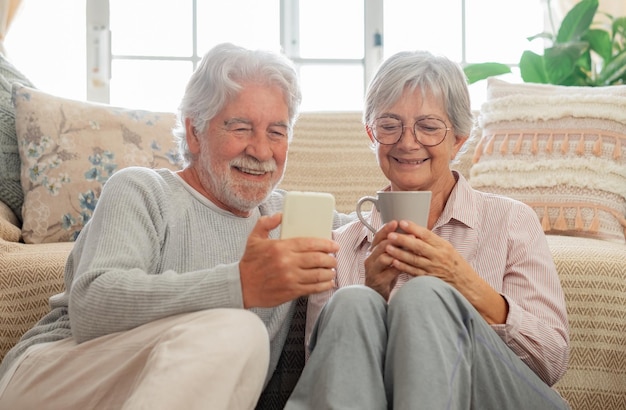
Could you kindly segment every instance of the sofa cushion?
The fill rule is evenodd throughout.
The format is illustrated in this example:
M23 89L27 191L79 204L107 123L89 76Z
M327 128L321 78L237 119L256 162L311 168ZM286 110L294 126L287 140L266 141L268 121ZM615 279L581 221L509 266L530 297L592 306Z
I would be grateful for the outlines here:
M565 295L569 321L571 354L567 373L554 387L571 403L573 409L626 409L626 248L623 244L578 237L558 235L546 235L558 271Z
M32 83L0 53L0 200L9 206L18 218L21 218L21 209L23 202L23 193L20 183L20 163L17 144L15 125L15 114L13 105L11 100L12 92L12 83L17 82L32 87Z
M0 202L0 239L10 242L19 242L21 237L21 233L20 224L15 214L8 205L1 201Z
M1 291L0 304L0 360L36 322L49 312L49 297L62 291L64 287L63 280L64 266L73 244L69 242L36 245L36 246L20 243L7 242L0 239L0 287Z
M104 183L115 171L131 165L158 168L180 169L181 164L171 130L176 122L175 114L143 111L83 102L60 98L28 87L14 86L14 98L18 147L21 161L21 181L24 197L22 236L25 243L41 243L73 241L91 216Z
M483 104L478 120L482 134L475 151L474 164L470 170L470 183L477 189L509 196L527 203L535 209L547 233L588 237L624 243L626 226L626 153L623 149L626 145L626 86L596 87L571 87L536 84L512 84L490 77L487 88L487 101Z

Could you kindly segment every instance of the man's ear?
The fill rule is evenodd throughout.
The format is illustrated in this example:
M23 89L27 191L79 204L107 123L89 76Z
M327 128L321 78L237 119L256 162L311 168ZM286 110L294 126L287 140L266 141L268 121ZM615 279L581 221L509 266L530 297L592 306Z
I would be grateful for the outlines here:
M200 151L200 144L199 137L197 134L196 128L192 125L192 120L189 118L185 118L186 139L187 145L188 143L190 153L195 154Z

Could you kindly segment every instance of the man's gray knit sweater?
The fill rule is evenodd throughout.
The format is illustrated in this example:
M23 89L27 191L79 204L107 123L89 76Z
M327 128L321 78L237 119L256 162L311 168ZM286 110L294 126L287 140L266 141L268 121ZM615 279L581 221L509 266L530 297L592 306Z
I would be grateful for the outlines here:
M238 262L243 254L248 236L261 215L270 215L282 210L284 191L276 190L247 218L239 217L219 208L188 185L171 171L132 167L117 171L106 183L93 216L80 234L70 255L65 270L65 292L50 298L51 310L7 355L0 368L0 377L16 358L32 345L72 337L79 343L111 333L127 330L167 316L213 308L243 308L243 304ZM292 301L273 308L251 308L262 319L269 333L271 353L266 383L273 373L286 338L295 306ZM353 218L335 215L335 227ZM278 238L278 230L273 230L269 237Z

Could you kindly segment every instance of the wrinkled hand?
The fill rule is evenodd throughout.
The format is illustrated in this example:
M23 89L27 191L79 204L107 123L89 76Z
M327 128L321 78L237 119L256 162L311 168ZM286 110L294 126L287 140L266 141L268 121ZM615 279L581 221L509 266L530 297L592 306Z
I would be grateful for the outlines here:
M504 297L486 282L457 251L449 242L425 228L408 221L400 221L399 227L407 234L400 234L393 232L388 234L385 251L392 259L391 266L399 271L415 276L430 275L441 279L454 287L472 304L489 324L500 324L505 323L508 313L508 304Z
M375 290L388 301L390 294L397 281L400 271L392 266L394 257L386 252L386 248L392 245L386 237L397 229L398 223L395 221L391 221L380 228L375 235L369 251L364 263L365 267L365 285Z
M332 240L315 238L295 238L279 240L269 238L270 231L278 227L282 219L282 214L278 213L274 215L261 217L249 236L244 253L239 263L244 307L273 307L302 296L327 290L334 286L336 259L332 254L337 252L339 248L338 244Z
M400 221L400 228L407 234L401 234L393 232L388 235L385 252L393 258L392 267L413 276L429 275L440 278L453 286L463 293L463 289L469 289L474 281L479 279L478 275L450 243L427 229L409 221Z

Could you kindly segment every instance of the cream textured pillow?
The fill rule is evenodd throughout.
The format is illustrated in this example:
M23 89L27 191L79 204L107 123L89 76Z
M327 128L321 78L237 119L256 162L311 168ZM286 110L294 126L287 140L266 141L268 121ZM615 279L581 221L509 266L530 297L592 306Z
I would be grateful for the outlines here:
M92 214L103 185L115 171L130 166L179 169L181 164L172 132L176 119L174 113L159 113L121 108L60 98L31 88L15 85L13 91L16 119L17 142L21 161L21 182L24 193L22 236L26 243L41 243L73 241Z
M487 100L481 108L478 125L482 130L482 136L476 148L470 175L470 182L475 189L506 195L525 202L535 209L546 233L591 237L624 243L626 226L626 112L626 86L594 87L571 87L535 84L512 84L490 77L487 88Z

